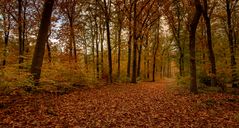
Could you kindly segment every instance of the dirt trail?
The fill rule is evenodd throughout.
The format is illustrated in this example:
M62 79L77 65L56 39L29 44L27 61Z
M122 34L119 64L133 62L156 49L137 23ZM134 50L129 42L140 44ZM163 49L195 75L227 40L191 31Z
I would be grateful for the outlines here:
M71 127L140 127L203 127L239 127L239 101L239 97L218 93L214 93L193 95L185 91L184 92L178 91L177 86L171 78L154 83L150 82L143 82L137 85L131 84L113 85L106 86L99 89L79 90L60 96L45 94L34 96L27 96L20 99L16 99L14 103L5 108L0 108L0 127Z

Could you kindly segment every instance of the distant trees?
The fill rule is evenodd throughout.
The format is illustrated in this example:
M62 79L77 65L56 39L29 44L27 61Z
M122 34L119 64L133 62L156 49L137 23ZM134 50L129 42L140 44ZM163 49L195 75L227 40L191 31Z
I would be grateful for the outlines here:
M179 0L172 0L172 3L171 8L173 9L170 9L170 6L163 6L165 7L164 10L167 11L168 11L165 15L168 21L169 26L170 30L171 28L172 34L176 42L176 44L178 51L178 56L179 70L179 74L182 78L184 75L185 56L184 50L185 48L184 44L185 44L182 40L182 34L183 26L185 15L185 13L182 6L182 2Z
M197 93L198 80L200 82L202 76L208 77L210 85L217 86L217 81L231 82L233 87L238 87L238 67L237 63L238 59L238 38L239 30L237 18L238 16L238 0L221 0L221 2L214 0L193 0L189 1L183 0L95 0L86 1L76 0L60 0L56 2L52 17L47 20L43 18L49 18L49 14L44 16L43 11L44 1L36 0L17 0L17 2L1 0L0 13L0 30L2 39L1 58L2 65L6 66L16 64L20 67L19 71L30 68L36 82L39 80L42 66L59 65L65 67L63 74L68 71L75 72L81 77L91 78L92 81L97 80L106 80L110 83L115 81L120 82L128 82L135 83L139 80L155 81L159 75L160 78L174 76L170 73L178 71L177 78L183 80L190 77L190 82L191 92ZM43 65L44 55L44 50L48 50L48 58L49 65ZM47 0L45 6L49 3L55 1L51 0ZM178 69L174 69L172 65L176 65ZM36 49L33 54L33 46ZM29 59L33 55L33 60ZM30 67L30 61L32 61L32 65ZM227 67L230 69L223 69Z
M78 18L77 14L76 9L79 8L79 3L78 5L76 0L64 0L62 1L61 1L60 5L61 11L68 21L68 26L69 30L68 28L69 33L68 38L69 36L69 42L68 46L69 50L69 61L71 62L73 59L75 63L76 61L77 63L77 53L75 34L75 30L74 30L76 18Z
M11 3L7 2L6 3L2 5L1 9L0 13L1 12L3 20L3 26L2 24L4 36L3 37L4 41L3 56L3 60L2 65L5 66L7 62L7 58L8 48L9 41L10 31L12 26L11 19L12 19L10 13L10 4Z

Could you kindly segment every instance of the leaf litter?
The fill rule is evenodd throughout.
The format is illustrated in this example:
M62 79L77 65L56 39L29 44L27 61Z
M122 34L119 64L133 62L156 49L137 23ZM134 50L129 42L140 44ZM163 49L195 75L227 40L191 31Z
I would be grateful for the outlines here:
M150 128L165 127L226 127L233 128L239 127L239 96L220 93L212 93L193 95L186 91L180 91L180 86L175 84L174 80L167 79L155 83L149 82L145 82L135 85L131 84L113 85L105 86L98 89L76 90L68 94L63 95L47 94L36 94L14 97L4 96L0 96L0 103L5 104L0 109L0 127L40 127L38 128L47 127L76 127L74 128L83 127L146 127ZM170 90L171 86L178 86L175 88Z

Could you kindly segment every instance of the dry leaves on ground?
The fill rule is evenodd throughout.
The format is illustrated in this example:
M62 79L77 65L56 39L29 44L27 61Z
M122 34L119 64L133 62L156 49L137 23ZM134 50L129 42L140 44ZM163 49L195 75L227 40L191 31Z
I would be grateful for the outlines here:
M216 93L201 94L195 95L185 92L181 92L176 89L168 89L172 86L177 86L173 80L164 80L163 81L152 83L150 82L146 82L135 85L131 84L113 85L106 86L99 89L77 90L68 94L63 95L47 94L43 94L13 97L5 96L1 96L0 102L5 103L0 109L0 127L80 127L239 127L239 97L228 94Z

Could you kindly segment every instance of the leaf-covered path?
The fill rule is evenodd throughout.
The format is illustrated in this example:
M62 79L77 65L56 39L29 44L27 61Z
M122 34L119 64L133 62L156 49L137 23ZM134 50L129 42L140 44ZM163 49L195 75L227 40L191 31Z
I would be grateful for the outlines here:
M0 109L0 127L71 127L140 127L204 127L239 127L239 97L227 94L217 93L213 93L193 95L185 91L180 91L174 81L170 79L169 79L154 83L148 82L144 82L136 85L130 84L106 86L99 89L77 90L68 94L58 96L53 94L45 94L26 96L19 96L14 98L8 97L1 97L0 102L4 102L8 99L8 103L6 107L2 106Z

